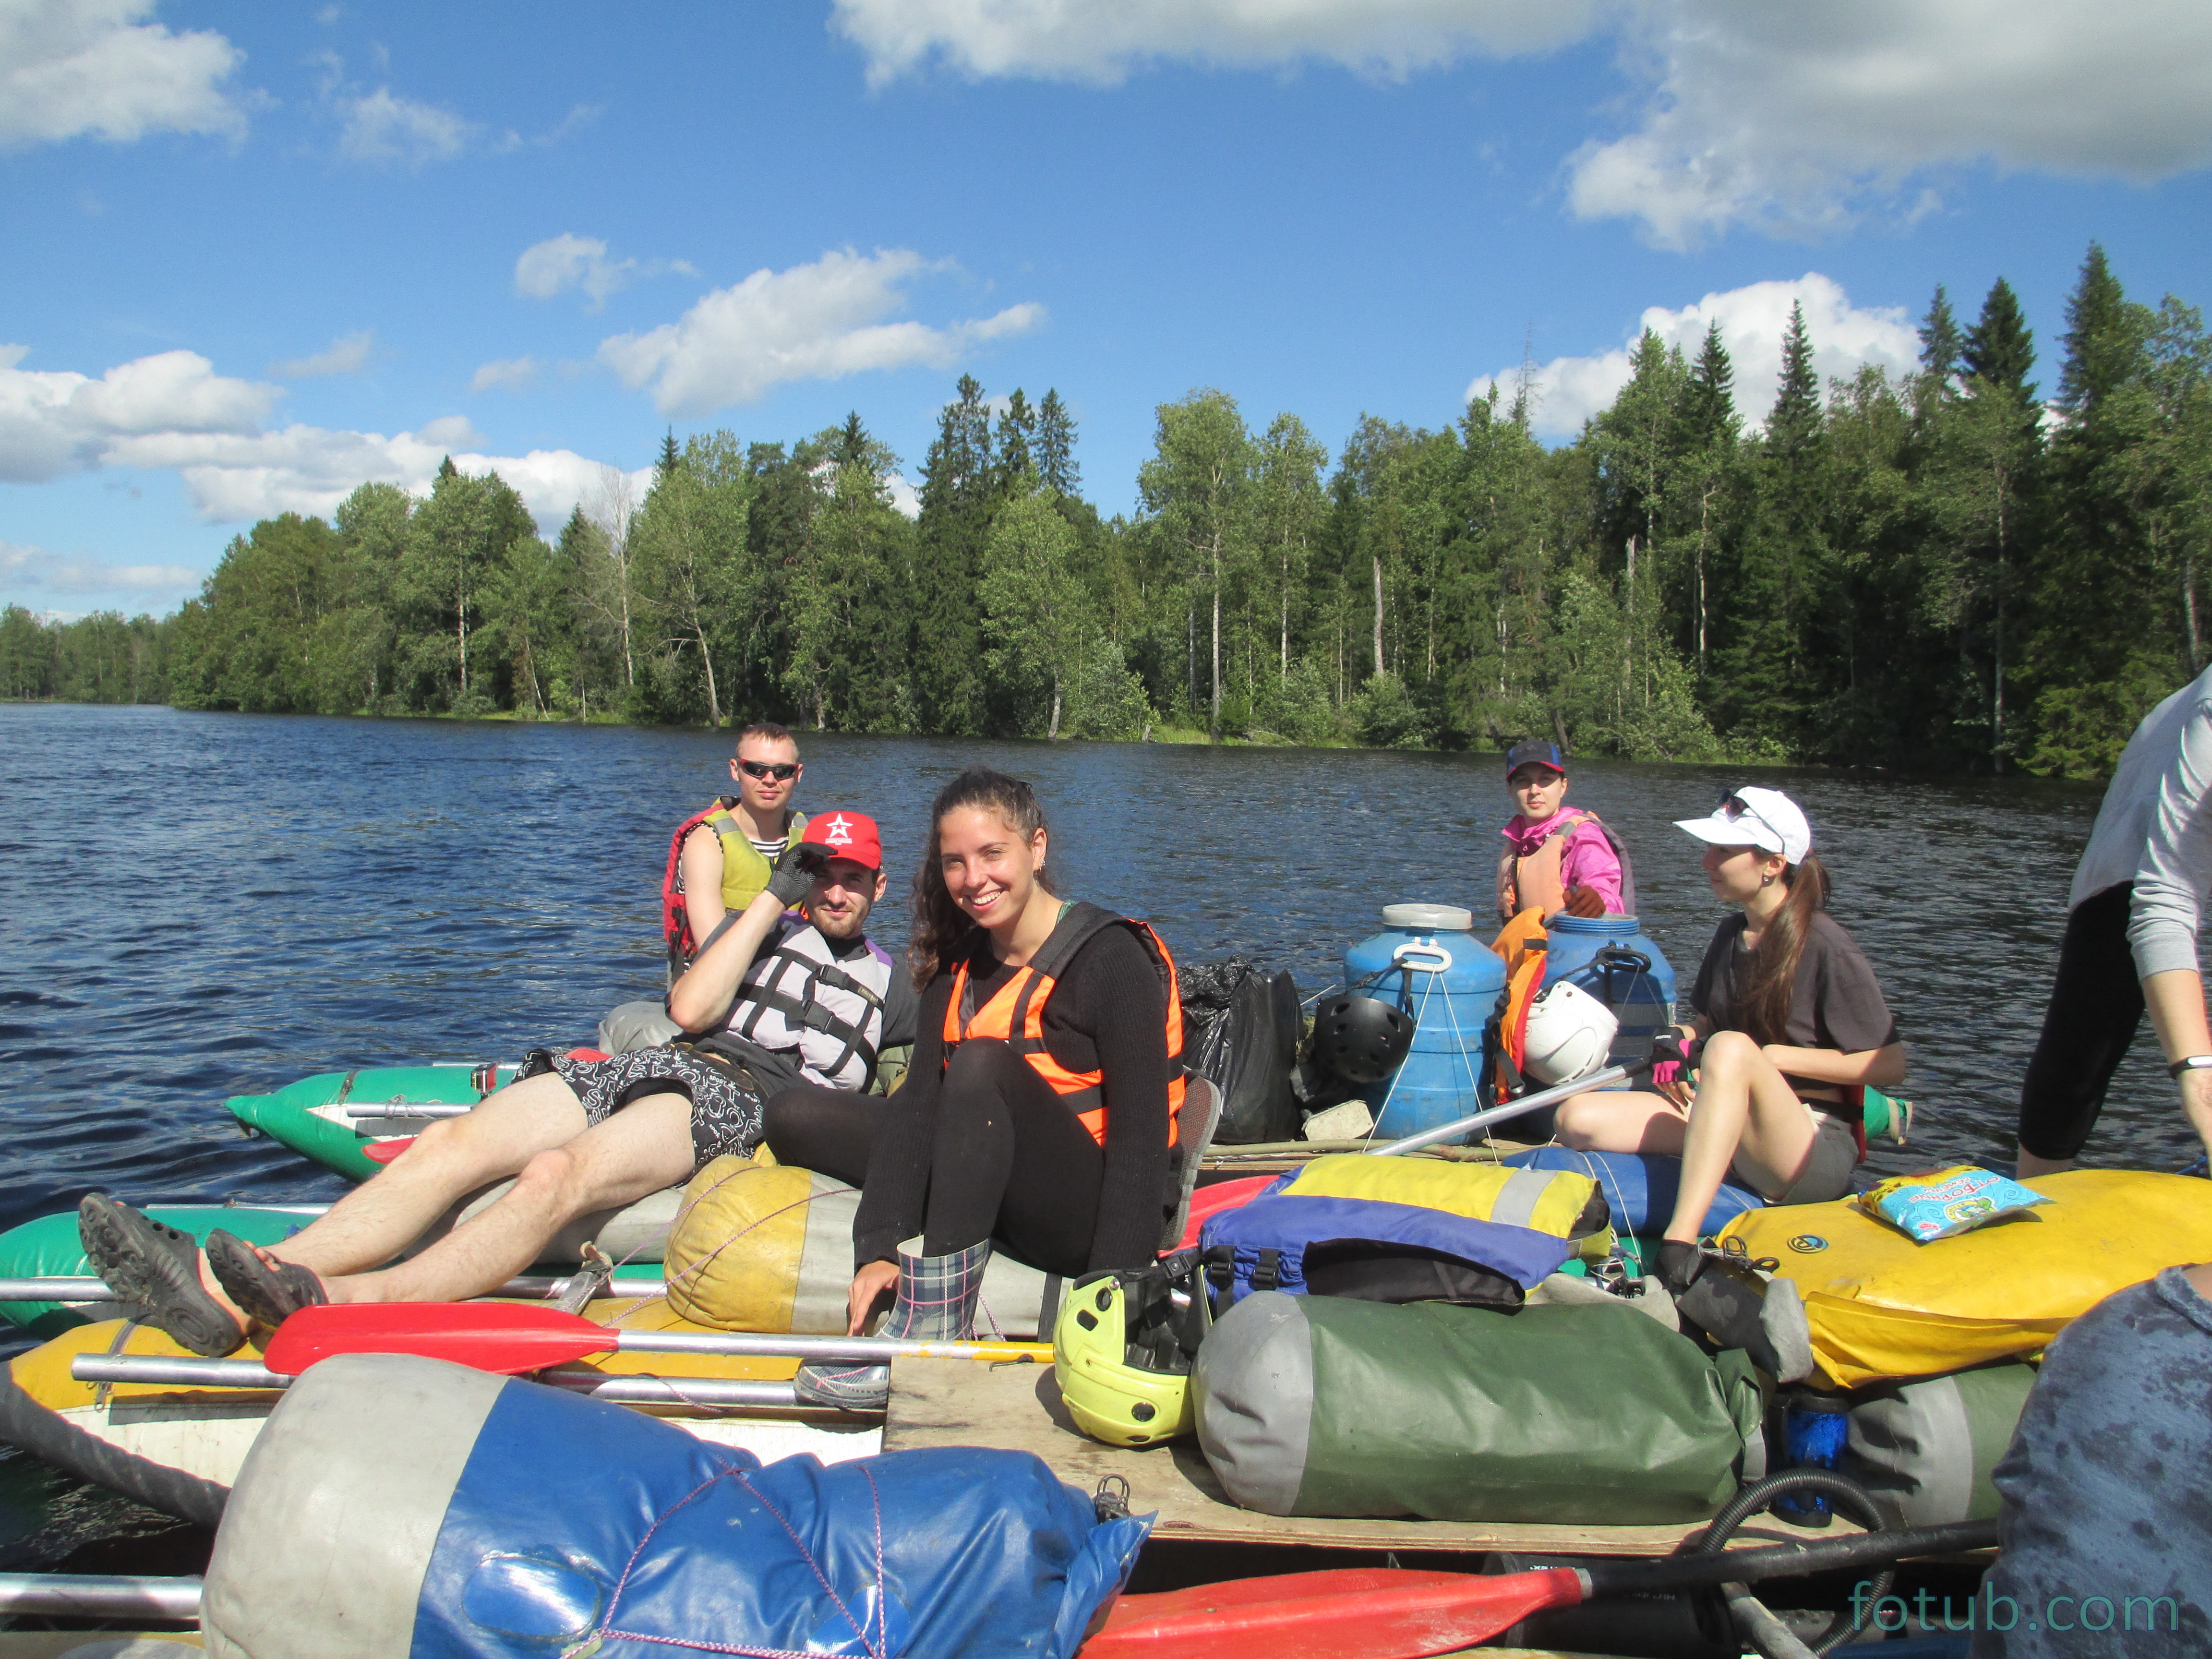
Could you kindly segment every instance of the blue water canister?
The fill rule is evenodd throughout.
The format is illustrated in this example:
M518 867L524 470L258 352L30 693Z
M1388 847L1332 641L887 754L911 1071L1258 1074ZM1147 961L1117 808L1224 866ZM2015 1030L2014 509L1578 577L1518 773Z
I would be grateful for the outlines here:
M1588 919L1561 914L1550 920L1542 989L1567 978L1609 1006L1620 1024L1608 1057L1611 1064L1648 1057L1654 1035L1674 1022L1677 985L1674 970L1656 943L1643 932L1635 917L1609 915Z
M1495 1013L1506 978L1503 962L1474 932L1474 915L1463 908L1420 903L1388 905L1382 914L1386 930L1352 946L1345 955L1345 984L1352 991L1405 1006L1418 1022L1410 1053L1395 1073L1364 1092L1376 1113L1378 1139L1401 1138L1478 1112L1485 1026Z

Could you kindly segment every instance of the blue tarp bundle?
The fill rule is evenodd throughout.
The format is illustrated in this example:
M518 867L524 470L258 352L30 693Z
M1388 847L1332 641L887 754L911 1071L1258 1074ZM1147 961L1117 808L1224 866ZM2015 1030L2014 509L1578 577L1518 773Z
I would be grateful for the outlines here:
M914 1450L828 1464L802 1455L769 1464L647 1416L568 1392L418 1358L361 1355L327 1360L306 1372L270 1419L233 1493L209 1571L202 1620L213 1654L267 1659L667 1658L672 1653L884 1659L904 1655L999 1659L1071 1659L1094 1617L1125 1583L1151 1519L1097 1520L1092 1502L1026 1452L956 1448Z
M1232 1302L1253 1291L1255 1273L1273 1280L1257 1287L1301 1295L1307 1291L1306 1255L1310 1248L1360 1243L1465 1261L1500 1274L1526 1291L1558 1268L1576 1247L1567 1240L1524 1227L1463 1217L1437 1209L1371 1200L1277 1193L1272 1186L1249 1203L1208 1218L1201 1234L1200 1247L1209 1254L1223 1247L1233 1250Z

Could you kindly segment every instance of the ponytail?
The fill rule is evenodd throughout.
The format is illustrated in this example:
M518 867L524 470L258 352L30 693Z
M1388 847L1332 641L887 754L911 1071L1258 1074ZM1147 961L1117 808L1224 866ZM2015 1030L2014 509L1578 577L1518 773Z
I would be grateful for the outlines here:
M1033 842L1036 833L1048 825L1030 785L1023 781L981 764L969 767L939 792L931 806L931 833L913 884L912 927L908 955L915 987L925 988L942 969L972 949L981 927L952 901L943 877L939 831L945 818L954 811L977 807L993 811L1024 842ZM1040 867L1035 879L1049 892L1054 890Z
M1818 855L1808 850L1800 863L1785 866L1781 877L1789 895L1762 931L1748 981L1741 998L1740 1012L1745 1031L1761 1045L1786 1043L1786 1028L1792 1005L1797 968L1815 915L1827 908L1830 879Z

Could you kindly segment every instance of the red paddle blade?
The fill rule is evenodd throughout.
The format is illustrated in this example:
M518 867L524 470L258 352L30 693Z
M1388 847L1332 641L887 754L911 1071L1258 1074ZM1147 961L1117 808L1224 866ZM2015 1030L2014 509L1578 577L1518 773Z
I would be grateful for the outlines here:
M294 1376L327 1357L353 1353L406 1353L446 1360L484 1370L510 1374L529 1371L616 1349L618 1334L609 1328L539 1304L385 1303L322 1305L301 1309L283 1321L264 1350L264 1363L270 1370Z
M364 1156L373 1162L380 1164L390 1164L413 1144L416 1138L412 1136L380 1140L374 1140L365 1143L361 1149Z
M1555 1567L1509 1575L1483 1576L1393 1569L1337 1570L1237 1580L1175 1592L1121 1597L1101 1631L1081 1649L1081 1659L1425 1659L1480 1644L1544 1607L1577 1604L1584 1596L1578 1572Z

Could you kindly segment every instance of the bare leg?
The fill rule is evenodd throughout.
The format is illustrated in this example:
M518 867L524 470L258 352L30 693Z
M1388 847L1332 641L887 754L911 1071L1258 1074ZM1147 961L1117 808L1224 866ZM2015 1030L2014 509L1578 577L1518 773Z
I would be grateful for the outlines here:
M433 1121L396 1160L292 1238L270 1249L269 1255L309 1267L319 1276L356 1274L386 1263L412 1243L465 1194L517 1173L534 1157L586 1133L586 1116L574 1091L556 1075L547 1073L500 1090L465 1116Z
M1683 1165L1674 1216L1663 1236L1669 1240L1694 1243L1706 1212L1739 1151L1778 1185L1765 1195L1777 1196L1802 1172L1810 1156L1816 1133L1809 1115L1785 1079L1748 1035L1731 1031L1717 1033L1705 1043L1700 1060L1698 1085L1689 1113L1682 1148Z
M683 1180L692 1171L691 1103L680 1094L645 1097L563 1144L538 1150L521 1164L513 1188L491 1206L418 1255L382 1271L324 1278L325 1291L331 1303L458 1300L488 1291L530 1266L560 1228L576 1217L623 1204Z
M1577 1150L1680 1155L1685 1127L1685 1109L1664 1095L1644 1091L1600 1091L1571 1097L1559 1107L1555 1119L1555 1139L1563 1146Z

